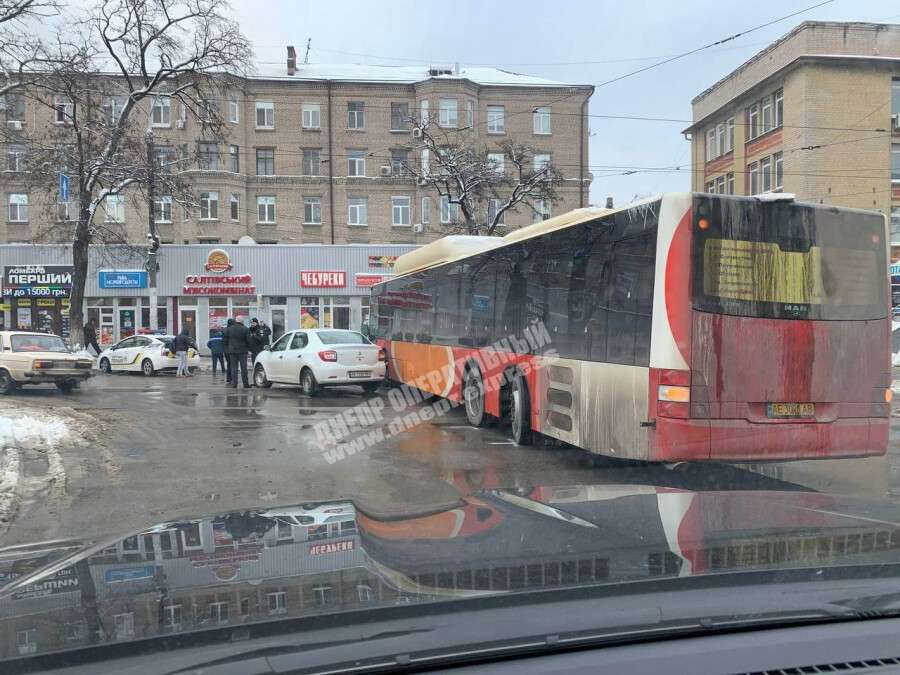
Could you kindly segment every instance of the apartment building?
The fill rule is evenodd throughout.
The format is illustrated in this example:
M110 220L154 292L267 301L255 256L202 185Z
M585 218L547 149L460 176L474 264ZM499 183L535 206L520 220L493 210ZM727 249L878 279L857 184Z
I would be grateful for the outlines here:
M224 138L216 143L202 138L202 123L187 117L177 102L160 95L146 109L160 162L191 156L190 180L199 205L184 210L168 195L158 194L154 217L163 244L235 244L245 235L265 244L424 243L444 235L454 217L453 209L433 190L416 182L405 167L424 161L408 119L428 116L447 133L464 129L487 147L507 138L536 147L539 154L535 161L552 161L565 175L558 204L536 204L508 214L504 227L511 228L533 223L536 213L546 216L587 205L589 187L587 105L593 87L566 84L491 68L447 68L298 64L292 47L284 67L261 66L254 76L234 79L234 89L213 102L225 121ZM6 209L0 227L0 243L33 241L45 230L47 217L65 221L74 217L74 206L53 195L27 193L22 172L28 169L28 136L60 123L53 106L39 105L22 96L8 96L2 109L7 139L0 190ZM140 197L125 195L110 199L100 219L125 224L133 242L146 243L147 207ZM111 115L121 102L109 100Z
M777 191L794 192L799 200L878 210L890 215L892 239L896 253L900 242L900 25L806 21L734 70L693 99L693 124L684 131L692 144L692 190L743 195Z

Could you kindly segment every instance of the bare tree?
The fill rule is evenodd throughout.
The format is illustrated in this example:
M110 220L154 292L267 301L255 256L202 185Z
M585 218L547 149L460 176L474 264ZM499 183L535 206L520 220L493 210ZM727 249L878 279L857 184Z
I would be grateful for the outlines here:
M174 152L160 152L155 146L152 121L154 106L160 104L173 119L191 119L199 124L201 138L219 139L224 125L218 101L234 79L248 70L252 49L235 22L229 18L226 0L101 0L79 25L80 39L58 44L50 59L54 66L32 81L27 90L33 101L50 109L53 121L43 129L36 129L27 140L30 168L26 180L56 196L59 173L69 176L73 211L51 217L44 235L59 240L63 234L72 241L74 266L70 310L73 343L83 341L81 321L90 244L126 243L130 239L116 207L120 197L146 204L150 194L166 194L186 206L195 204L183 174L191 167L196 154L185 145ZM153 252L159 243L150 217L148 237ZM105 213L101 221L97 215L102 206Z
M541 156L533 147L510 140L503 140L494 146L480 145L470 129L448 130L434 125L431 119L414 121L418 152L423 153L423 161L417 164L410 162L406 169L416 177L420 185L431 187L442 197L446 199L451 210L451 222L448 231L477 235L494 235L507 212L518 212L519 207L527 207L531 213L539 213L536 204L547 202L554 204L560 200L557 190L563 179L557 168L549 161L536 165L535 158Z
M54 0L0 0L0 96L28 85L46 62L46 55L43 43L36 35L35 29L39 21L59 14L59 4Z

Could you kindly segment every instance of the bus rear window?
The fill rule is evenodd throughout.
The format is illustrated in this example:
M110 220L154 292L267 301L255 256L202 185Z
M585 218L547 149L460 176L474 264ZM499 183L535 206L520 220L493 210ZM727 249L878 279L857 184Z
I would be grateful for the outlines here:
M799 204L699 198L694 219L694 306L703 311L740 316L834 320L862 320L885 318L888 302L886 293L887 259L884 241L884 220L879 216ZM702 228L699 224L700 219L707 219Z

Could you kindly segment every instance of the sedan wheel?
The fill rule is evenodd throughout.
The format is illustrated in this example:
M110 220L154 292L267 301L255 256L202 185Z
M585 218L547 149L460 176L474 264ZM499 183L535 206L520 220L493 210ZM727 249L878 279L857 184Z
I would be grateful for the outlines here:
M141 370L144 376L153 376L155 373L155 369L153 364L150 359L144 359L141 365Z
M107 358L102 358L99 363L99 368L103 373L107 374L111 373L111 364Z
M6 370L0 370L0 394L8 395L15 391L16 386L14 381Z
M317 393L318 387L317 381L313 373L309 368L305 368L301 374L300 381L302 392L308 396L312 397Z
M263 366L257 365L254 372L254 383L257 387L264 388L269 388L272 386L272 382L268 380L268 379Z

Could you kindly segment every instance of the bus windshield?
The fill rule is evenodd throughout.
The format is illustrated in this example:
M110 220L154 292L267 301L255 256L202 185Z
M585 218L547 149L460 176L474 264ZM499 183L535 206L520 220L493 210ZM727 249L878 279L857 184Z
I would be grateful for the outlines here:
M695 308L706 312L751 317L831 320L864 320L881 319L887 316L888 306L884 219L877 214L785 202L762 202L750 199L725 200L703 196L695 199L693 259Z

